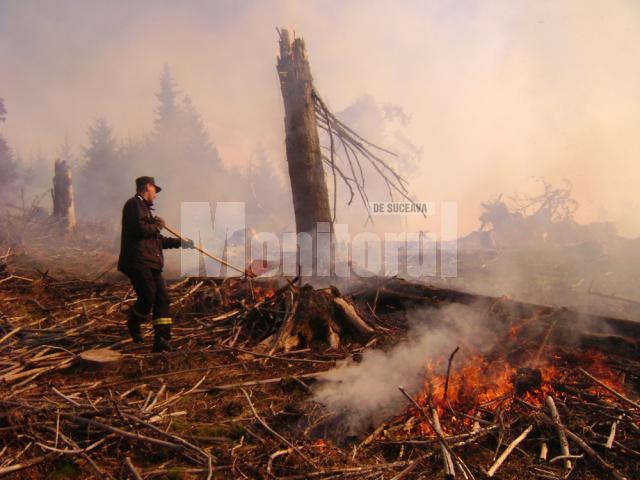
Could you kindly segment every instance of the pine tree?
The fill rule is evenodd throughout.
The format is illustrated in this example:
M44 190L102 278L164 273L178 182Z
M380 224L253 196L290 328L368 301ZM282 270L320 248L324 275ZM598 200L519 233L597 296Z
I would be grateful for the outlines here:
M96 120L94 125L90 127L88 131L89 141L89 146L84 148L84 153L87 159L85 169L98 174L106 173L112 165L117 155L117 142L113 136L112 129L108 122L102 116Z
M26 198L32 197L36 198L49 191L51 187L51 181L52 175L51 162L39 150L35 155L31 155L27 164L18 153L16 156L16 162L20 167L20 174Z
M219 198L217 186L226 183L222 177L224 172L218 153L212 145L201 117L190 97L182 92L174 80L169 67L165 65L160 77L160 88L156 96L158 103L155 109L154 129L145 147L143 167L145 171L139 174L155 176L157 180L165 189L160 199L163 209L169 218L176 214L181 201L205 201Z
M291 193L289 187L284 180L283 176L278 174L277 168L264 148L258 146L250 157L248 170L244 178L239 177L235 181L235 185L245 185L250 190L246 193L247 205L247 214L248 224L259 229L273 227L273 225L285 225L287 218L293 217L293 213L290 199Z
M156 118L154 122L156 135L160 135L174 133L173 131L179 123L180 111L177 98L179 91L170 71L169 65L165 64L160 79L160 89L156 96L158 104L155 110Z
M115 218L128 194L132 191L128 165L124 162L117 142L113 135L112 128L104 118L100 118L88 129L89 145L82 150L86 161L82 167L79 176L77 209L80 215L87 217L104 217Z
M9 189L18 177L16 163L14 160L13 155L5 138L0 134L0 191L5 194L8 193ZM3 123L6 119L7 112L2 98L0 98L0 123Z
M141 160L144 156L146 152L144 142L130 138L121 143L119 151L121 165L126 165L121 181L124 185L123 192L127 194L123 198L123 202L128 197L132 196L134 191L134 179L140 176L147 175L151 175Z
M182 118L181 127L186 148L195 153L209 154L212 155L214 154L209 137L200 115L189 96L185 95L183 102L181 114Z
M14 182L17 176L16 167L13 157L13 155L4 137L0 135L0 184L7 185Z

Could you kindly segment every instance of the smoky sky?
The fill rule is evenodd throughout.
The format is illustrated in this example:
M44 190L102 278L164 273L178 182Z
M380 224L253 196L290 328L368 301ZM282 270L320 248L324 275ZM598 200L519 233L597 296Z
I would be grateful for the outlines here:
M635 1L408 0L404 1L257 1L0 1L0 97L4 97L9 116L1 130L13 148L26 157L40 153L52 159L66 135L75 147L85 144L87 127L100 115L109 119L119 139L139 138L151 130L158 80L163 64L168 63L180 88L191 96L224 163L243 170L257 147L266 150L275 164L284 162L283 110L275 67L277 51L276 26L290 28L305 38L317 88L336 112L342 110L368 94L381 104L398 105L411 118L405 133L423 152L419 169L409 174L414 195L420 201L458 201L461 234L477 228L480 203L498 194L526 193L537 176L556 183L566 178L573 183L580 221L615 221L624 235L640 235L639 165L640 141L640 5Z

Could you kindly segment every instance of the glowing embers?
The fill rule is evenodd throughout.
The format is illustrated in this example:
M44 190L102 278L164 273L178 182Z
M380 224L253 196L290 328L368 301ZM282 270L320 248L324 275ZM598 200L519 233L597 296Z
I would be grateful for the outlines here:
M275 295L276 291L273 285L268 284L266 285L253 285L253 296L254 300L258 302L266 300L271 298Z

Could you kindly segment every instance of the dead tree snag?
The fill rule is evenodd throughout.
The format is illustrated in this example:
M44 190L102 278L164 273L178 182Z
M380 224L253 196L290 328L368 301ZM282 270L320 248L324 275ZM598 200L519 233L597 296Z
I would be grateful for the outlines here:
M315 233L318 223L331 223L331 214L327 187L323 168L313 95L313 83L304 41L300 38L291 39L288 30L284 29L280 31L280 54L277 65L285 111L286 150L289 174L291 185L297 232Z
M66 232L75 226L76 221L73 190L71 170L66 161L57 159L55 163L52 194L53 204L53 218L58 224L62 232Z

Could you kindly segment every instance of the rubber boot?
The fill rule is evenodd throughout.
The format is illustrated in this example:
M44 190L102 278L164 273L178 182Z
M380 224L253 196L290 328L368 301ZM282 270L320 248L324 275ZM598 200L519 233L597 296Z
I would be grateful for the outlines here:
M144 341L141 332L140 323L141 325L141 319L135 314L133 310L129 310L129 317L127 323L128 330L132 339L134 343L143 343Z
M153 347L152 351L155 353L169 351L171 351L170 339L171 337L171 325L154 325L154 340Z

